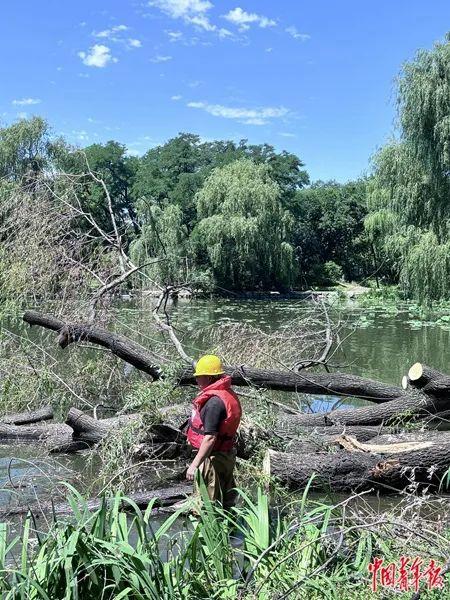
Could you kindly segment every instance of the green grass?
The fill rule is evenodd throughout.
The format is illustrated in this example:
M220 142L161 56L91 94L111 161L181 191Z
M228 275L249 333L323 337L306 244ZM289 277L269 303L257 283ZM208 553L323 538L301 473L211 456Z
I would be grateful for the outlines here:
M230 599L241 600L339 598L371 597L367 567L374 555L383 556L388 560L399 560L394 540L384 539L379 526L372 526L363 519L347 519L344 505L328 505L308 500L308 490L281 510L270 507L268 495L259 488L254 499L240 491L239 508L226 512L203 496L203 505L198 516L182 516L180 510L161 521L155 519L153 501L143 513L130 499L119 494L104 500L100 508L90 514L85 500L71 487L69 499L74 516L56 519L46 533L38 533L31 513L25 520L21 534L9 541L7 524L0 524L0 597L4 600L90 600L135 599L165 600ZM437 549L428 547L429 555L438 560ZM398 599L412 596L397 594Z

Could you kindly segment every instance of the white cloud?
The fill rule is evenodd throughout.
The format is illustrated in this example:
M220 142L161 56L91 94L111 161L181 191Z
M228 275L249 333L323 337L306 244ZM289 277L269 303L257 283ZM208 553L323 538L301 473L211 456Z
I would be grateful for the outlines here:
M29 97L29 98L16 99L12 101L12 104L18 106L24 106L35 105L41 103L41 100L37 98L33 98Z
M72 130L72 134L76 137L77 140L82 141L87 141L89 137L89 134L84 130Z
M167 34L171 42L175 42L180 40L181 39L183 35L182 32L176 31L166 31Z
M149 60L154 63L161 63L170 61L174 57L166 55L158 55Z
M190 18L196 15L204 13L211 9L214 5L208 0L151 0L148 5L156 7L168 15L173 18L184 18L182 19Z
M28 113L24 112L20 112L18 113L17 114L17 118L22 120L23 119L27 119L28 117Z
M205 103L206 102L190 102L186 105L191 108L201 109L214 116L231 119L239 120L245 124L256 125L264 125L271 119L281 118L288 116L289 112L285 107L277 107L247 108L227 107L222 105Z
M106 66L111 62L115 63L118 59L112 56L111 51L109 47L101 44L96 44L90 48L88 53L83 51L78 53L78 55L86 66L93 67L102 68Z
M138 157L142 155L142 153L141 151L137 149L127 148L125 153L127 156L134 157Z
M141 40L132 38L131 38L129 39L128 40L128 45L133 48L138 48L142 47L142 43Z
M189 23L207 31L215 31L217 28L217 26L212 24L209 20L207 16L202 14L196 15L186 18Z
M300 33L295 26L290 26L285 29L285 31L295 39L298 39L303 42L306 41L312 37L308 34L304 33Z
M279 135L283 137L290 138L296 138L297 136L296 134L289 132L279 132Z
M178 101L182 99L182 96L180 95L173 95L171 98L172 101Z
M93 32L94 37L112 39L114 40L116 34L121 32L128 31L129 27L125 25L118 25L108 29L98 32Z
M232 34L226 30L219 28L214 24L210 22L207 12L214 6L209 0L150 0L149 5L157 8L173 19L182 19L185 23L193 25L198 28L210 32L216 32L221 37L225 37ZM168 34L172 41L178 40L182 35L177 32L172 32L174 35Z
M253 13L249 13L245 11L242 8L238 7L232 10L222 17L239 27L241 31L249 30L250 24L256 24L260 26L258 27L264 28L276 26L276 21L272 20L267 17Z

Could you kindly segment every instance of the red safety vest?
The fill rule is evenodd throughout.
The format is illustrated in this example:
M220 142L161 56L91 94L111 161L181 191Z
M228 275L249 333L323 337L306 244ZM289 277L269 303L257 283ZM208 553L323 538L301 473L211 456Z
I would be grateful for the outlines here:
M231 377L224 376L201 391L197 397L193 400L193 408L187 433L188 442L195 448L199 448L205 435L203 423L200 416L200 412L202 408L211 397L218 396L223 402L226 409L226 418L221 422L215 445L214 444L213 451L229 452L234 447L237 430L241 419L242 411L238 397L231 388Z

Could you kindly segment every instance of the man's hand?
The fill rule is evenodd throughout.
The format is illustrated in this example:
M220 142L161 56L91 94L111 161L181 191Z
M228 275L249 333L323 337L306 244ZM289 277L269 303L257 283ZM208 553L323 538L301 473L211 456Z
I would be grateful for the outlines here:
M198 468L210 454L214 446L216 439L217 434L206 434L203 439L200 447L197 454L192 463L189 467L186 474L186 479L189 481L193 481L195 477L196 472Z
M194 480L197 469L197 467L196 467L191 464L188 469L186 473L186 478L188 481L192 481Z

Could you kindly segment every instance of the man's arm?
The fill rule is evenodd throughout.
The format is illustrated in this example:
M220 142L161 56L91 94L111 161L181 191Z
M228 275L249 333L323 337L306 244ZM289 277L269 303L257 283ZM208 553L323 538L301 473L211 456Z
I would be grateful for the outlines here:
M211 397L201 411L201 417L204 424L205 434L199 449L196 455L187 471L186 476L187 480L193 480L197 469L211 453L216 442L216 440L222 420L226 418L226 410L223 401L217 397Z
M215 444L216 440L217 434L206 434L203 439L199 449L196 455L188 469L186 475L186 480L193 480L197 469L204 461L210 454Z

